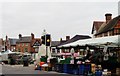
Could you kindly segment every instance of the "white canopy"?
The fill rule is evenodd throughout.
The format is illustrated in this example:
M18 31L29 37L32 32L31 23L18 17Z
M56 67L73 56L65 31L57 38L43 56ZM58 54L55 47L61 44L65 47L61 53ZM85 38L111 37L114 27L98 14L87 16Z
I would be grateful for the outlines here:
M59 46L60 47L66 47L75 46L80 45L78 46L91 45L101 45L109 43L111 45L116 47L116 46L120 45L120 35L117 35L113 36L109 36L105 37L93 38L81 40L78 40L78 41L67 44Z
M13 54L17 52L13 52L9 50L5 51L1 54L3 55L4 54Z

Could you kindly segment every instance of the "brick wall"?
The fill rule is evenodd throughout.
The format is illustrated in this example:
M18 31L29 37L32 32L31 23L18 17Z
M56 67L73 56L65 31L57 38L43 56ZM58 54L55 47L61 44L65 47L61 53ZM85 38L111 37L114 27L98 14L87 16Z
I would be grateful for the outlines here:
M31 47L30 43L17 43L16 47L17 51L23 52L27 51L25 52L30 52L31 51Z

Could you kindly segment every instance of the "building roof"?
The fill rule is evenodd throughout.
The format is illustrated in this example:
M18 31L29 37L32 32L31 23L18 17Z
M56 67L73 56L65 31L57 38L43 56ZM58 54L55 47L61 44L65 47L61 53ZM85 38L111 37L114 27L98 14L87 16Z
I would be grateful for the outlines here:
M113 29L116 25L117 23L120 19L120 15L110 20L108 23L104 22L101 26L97 33L96 34L96 35L101 33L106 32Z
M24 36L26 37L22 37L16 42L19 43L30 43L31 41L31 36Z
M9 38L10 44L11 45L16 45L16 42L20 39L15 39Z
M60 43L60 41L52 41L51 44L52 47L55 47L59 45Z
M91 32L93 35L93 31L96 30L97 33L100 27L104 22L102 21L94 21L93 23L92 32Z
M75 35L74 37L69 40L65 42L60 44L59 46L62 45L74 42L78 40L86 39L91 38L90 36L86 35Z

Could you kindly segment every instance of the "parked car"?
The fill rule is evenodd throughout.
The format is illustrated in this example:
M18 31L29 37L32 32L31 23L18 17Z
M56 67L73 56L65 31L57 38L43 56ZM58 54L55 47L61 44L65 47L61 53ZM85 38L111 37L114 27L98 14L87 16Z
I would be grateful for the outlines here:
M16 64L23 64L23 60L24 62L26 58L27 60L27 62L31 64L34 63L35 60L33 59L31 55L23 55L19 56L16 60Z
M18 56L18 58L16 60L16 64L23 64L23 62L22 55Z

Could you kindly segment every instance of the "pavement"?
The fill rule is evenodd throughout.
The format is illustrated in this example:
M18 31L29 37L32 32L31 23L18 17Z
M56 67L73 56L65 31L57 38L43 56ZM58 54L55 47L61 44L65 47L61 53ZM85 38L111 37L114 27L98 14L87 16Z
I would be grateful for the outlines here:
M53 71L46 71L34 70L34 65L32 65L34 64L30 65L27 67L23 67L23 65L4 65L0 66L2 67L2 74L0 75L5 76L22 76L20 75L25 76L78 76L76 75L72 75L64 73L60 73Z
M29 67L25 67L22 65L0 65L0 75L3 76L22 76L20 75L25 76L82 76L80 75L75 75L63 73L59 73L54 71L46 71L34 70L35 66L33 64L31 65L27 66ZM111 74L113 75L108 75L111 76L120 76L120 75L119 75Z

